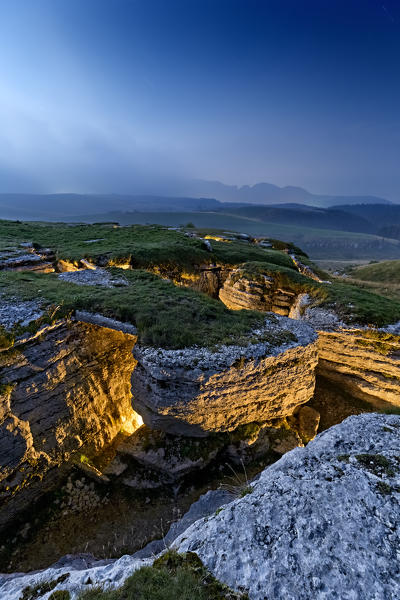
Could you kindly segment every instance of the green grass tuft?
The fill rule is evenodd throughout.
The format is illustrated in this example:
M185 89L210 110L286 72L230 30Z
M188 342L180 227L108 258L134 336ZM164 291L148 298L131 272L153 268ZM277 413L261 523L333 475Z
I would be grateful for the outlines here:
M143 567L135 572L132 576L127 579L122 587L116 590L93 589L81 593L78 600L249 600L247 595L234 592L214 578L204 566L196 554L189 552L185 554L180 554L170 550L157 559L151 567Z

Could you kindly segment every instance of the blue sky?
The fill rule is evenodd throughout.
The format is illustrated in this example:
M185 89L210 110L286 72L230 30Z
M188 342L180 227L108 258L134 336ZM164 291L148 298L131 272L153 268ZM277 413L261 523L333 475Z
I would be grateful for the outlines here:
M0 0L0 191L158 192L173 189L175 181L194 178L209 179L240 185L266 181L281 185L301 185L316 193L377 194L400 202L400 4L393 0L203 0Z

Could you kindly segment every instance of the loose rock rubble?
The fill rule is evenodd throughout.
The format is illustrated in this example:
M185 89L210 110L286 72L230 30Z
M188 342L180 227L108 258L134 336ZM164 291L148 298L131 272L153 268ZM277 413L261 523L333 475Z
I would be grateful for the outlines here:
M85 478L78 479L74 481L69 476L67 483L61 489L61 493L63 494L63 498L60 503L60 507L63 511L63 515L66 516L71 513L78 512L91 511L108 502L109 500L108 496L101 497L96 491L94 482L87 482Z
M94 269L82 269L74 271L69 271L58 274L58 279L79 285L99 285L104 287L127 286L128 282L122 277L113 277L107 270L100 268Z

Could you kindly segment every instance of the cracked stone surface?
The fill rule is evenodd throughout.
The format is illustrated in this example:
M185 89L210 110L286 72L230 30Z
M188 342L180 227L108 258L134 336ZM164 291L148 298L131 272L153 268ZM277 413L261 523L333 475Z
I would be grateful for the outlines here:
M396 415L365 414L351 417L321 434L304 448L297 448L263 471L258 480L250 484L253 492L217 508L221 502L229 500L211 495L190 511L168 536L168 542L181 552L194 551L218 579L236 589L247 589L251 600L270 598L290 600L391 600L400 596L400 417ZM0 576L0 595L3 600L16 600L25 586L56 579L67 572L68 578L53 589L68 589L75 600L80 590L89 588L88 582L116 588L136 569L152 563L154 557L125 556L113 561L94 561L92 556L67 556L51 568L35 573ZM155 543L153 547L156 552L161 548ZM41 600L48 600L49 594L45 594ZM181 525L189 525L183 533ZM150 545L145 552L153 550Z

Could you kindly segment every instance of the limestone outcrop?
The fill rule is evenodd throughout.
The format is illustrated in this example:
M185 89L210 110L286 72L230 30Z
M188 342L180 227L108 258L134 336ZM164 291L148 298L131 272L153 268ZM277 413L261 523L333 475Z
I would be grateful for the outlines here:
M318 331L318 351L319 357L317 373L325 379L332 382L353 398L366 402L372 407L380 409L400 406L400 334L398 323L384 328L376 328L349 324L340 319L334 311L316 307L305 309L303 318Z
M53 263L54 259L54 252L48 248L43 248L38 251L31 242L22 243L17 247L10 246L10 248L5 250L0 251L0 270L13 271L24 271L44 273L49 273L54 271Z
M268 311L288 315L292 318L304 320L314 327L318 334L318 350L319 358L317 370L318 374L335 383L355 398L367 402L376 408L388 408L400 405L400 332L389 328L383 329L347 324L333 311L311 305L313 301L304 293L298 293L277 287L273 276L259 274L255 277L248 276L242 268L238 268L229 275L220 291L219 297L229 308Z
M100 451L125 426L131 433L136 417L131 406L130 379L133 366L132 349L136 337L90 324L62 321L43 330L39 337L33 335L18 342L11 348L0 353L0 527L10 520L20 511L53 486L58 477L64 474L63 469L77 452ZM35 306L27 308L34 312Z
M256 421L267 421L292 414L296 408L309 400L314 390L317 356L316 333L304 323L268 314L263 328L250 334L249 338L252 343L246 346L221 346L212 350L205 348L190 348L182 350L165 350L135 346L134 357L138 361L132 379L133 406L150 428L163 430L175 434L194 436L205 436L210 433L231 431L242 425Z
M219 298L227 307L233 310L247 309L248 310L270 311L285 316L291 316L291 312L296 309L299 297L304 295L290 290L284 289L277 283L272 275L258 275L257 278L249 277L243 269L239 267L231 272L225 281L219 292Z
M351 417L321 434L306 447L293 450L263 472L242 497L240 488L236 500L230 502L226 495L211 493L185 515L181 525L174 526L165 539L180 552L193 551L220 581L237 590L247 590L250 599L283 598L290 600L327 600L331 598L365 598L379 600L399 597L400 589L398 548L400 544L400 416L365 414ZM106 585L112 588L118 587L135 570L154 561L154 557L148 554L162 550L162 544L153 544L135 556L125 556L113 561L96 561L87 556L67 557L46 571L0 576L0 595L3 600L19 598L24 588L42 581L54 581L54 590L69 590L74 600L82 589L89 589L90 585Z
M383 331L367 329L341 329L334 331L319 331L318 347L319 351L318 373L324 377L336 383L354 397L369 403L374 407L380 409L395 406L400 407L400 336Z
M242 587L248 590L251 600L262 600L266 597L299 600L338 598L397 598L400 593L398 546L400 541L400 468L398 457L400 446L400 417L392 415L388 416L372 414L353 417L321 434L304 449L296 449L265 470L246 496L224 507L216 516L198 521L182 534L174 543L179 551L195 551L216 577L236 589Z

